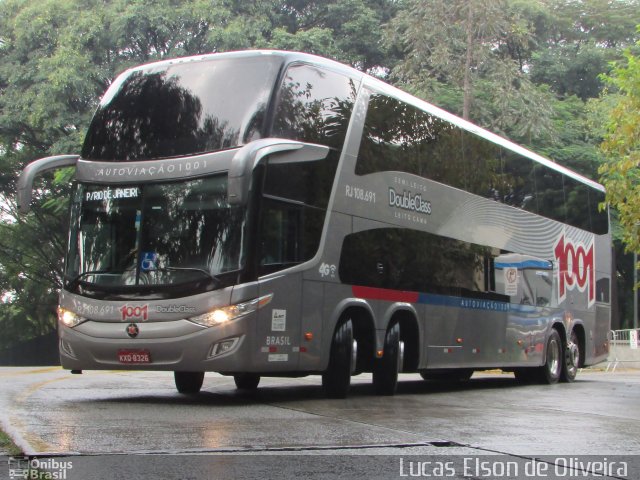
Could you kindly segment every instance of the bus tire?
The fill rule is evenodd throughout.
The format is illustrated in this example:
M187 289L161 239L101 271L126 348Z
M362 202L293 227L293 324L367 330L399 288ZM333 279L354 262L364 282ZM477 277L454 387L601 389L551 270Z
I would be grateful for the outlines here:
M347 319L338 325L333 336L330 351L329 363L327 369L322 375L322 387L327 397L332 398L346 398L350 385L351 375L355 367L354 355L355 343L353 337L353 324L351 319Z
M582 361L582 353L580 349L580 343L577 334L574 329L570 336L569 341L564 350L564 361L562 367L561 381L569 383L574 382L575 380Z
M549 384L556 384L560 379L562 371L563 359L563 351L564 351L561 339L557 330L553 329L547 340L545 358L545 364L538 369L540 383Z
M385 337L383 352L383 357L375 361L373 371L373 384L376 394L381 395L394 395L397 388L398 374L402 366L402 351L400 339L400 325L396 322L388 328Z
M199 392L202 386L204 377L204 372L187 372L175 371L174 376L175 384L178 392L182 394L195 394Z
M240 373L233 376L236 387L240 390L247 390L252 391L257 389L261 377L259 375L251 373Z

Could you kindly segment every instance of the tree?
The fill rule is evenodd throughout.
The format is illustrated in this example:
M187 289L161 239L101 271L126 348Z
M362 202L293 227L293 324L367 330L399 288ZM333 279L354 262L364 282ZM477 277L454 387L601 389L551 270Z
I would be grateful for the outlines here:
M607 201L616 209L619 222L623 229L623 240L629 251L640 252L639 230L640 226L640 58L629 49L625 53L626 62L617 63L610 74L603 77L605 81L615 92L615 104L609 114L605 137L600 147L607 159L599 169L601 180L607 190Z
M393 70L392 78L419 96L445 100L440 106L461 114L463 118L471 120L499 133L511 133L518 138L527 138L549 130L549 98L545 89L539 89L531 83L526 73L524 56L531 46L533 27L507 0L440 1L424 0L408 0L392 21L387 32L387 41L403 52L404 57Z
M577 2L564 0L544 0L536 24L535 39L537 46L532 53L529 64L532 82L547 84L561 99L574 94L583 100L598 97L604 86L599 74L609 71L609 62L618 59L622 49L636 42L635 24L640 23L640 2L636 0L613 1L603 0L585 0Z
M396 8L396 2L392 0L346 0L318 2L307 0L289 0L282 3L279 17L273 24L274 29L268 42L269 47L279 49L302 51L326 56L351 65L363 71L367 71L379 66L386 66L389 54L382 42L382 26L392 18Z

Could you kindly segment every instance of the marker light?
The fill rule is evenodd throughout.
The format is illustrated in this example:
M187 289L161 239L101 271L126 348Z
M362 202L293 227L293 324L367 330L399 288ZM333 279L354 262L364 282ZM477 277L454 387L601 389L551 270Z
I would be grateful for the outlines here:
M210 327L223 324L239 318L257 310L268 304L272 300L273 294L269 294L259 298L253 299L249 301L216 309L201 315L189 318L189 320L202 326Z
M57 314L58 312L58 320L63 324L68 327L72 328L86 321L88 319L62 307L58 307Z

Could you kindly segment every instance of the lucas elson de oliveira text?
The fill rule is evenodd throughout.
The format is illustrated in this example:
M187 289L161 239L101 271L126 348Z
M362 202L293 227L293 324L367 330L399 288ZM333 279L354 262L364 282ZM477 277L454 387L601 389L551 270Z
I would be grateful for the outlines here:
M600 460L582 460L577 457L559 457L549 461L542 461L533 459L520 463L513 461L481 459L476 457L464 458L459 472L456 468L456 464L452 461L406 461L401 457L399 461L399 477L431 477L436 478L453 477L460 473L463 477L482 478L519 478L522 474L524 478L567 477L593 478L608 476L622 478L628 478L628 466L626 461L610 461L606 457Z

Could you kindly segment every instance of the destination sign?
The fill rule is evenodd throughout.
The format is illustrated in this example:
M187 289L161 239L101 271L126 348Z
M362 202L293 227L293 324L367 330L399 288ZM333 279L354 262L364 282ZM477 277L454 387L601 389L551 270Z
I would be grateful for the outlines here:
M127 188L107 188L102 190L88 191L85 194L85 201L101 201L113 199L138 198L140 194L140 189L137 187L131 187Z

